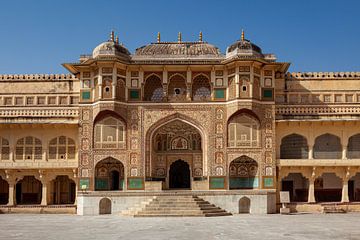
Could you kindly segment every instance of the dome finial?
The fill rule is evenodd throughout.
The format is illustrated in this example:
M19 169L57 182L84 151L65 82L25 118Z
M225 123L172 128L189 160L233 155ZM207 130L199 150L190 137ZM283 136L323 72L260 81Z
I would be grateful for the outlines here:
M117 43L115 44L119 44L119 38L117 34L116 38L115 42Z
M180 31L178 34L178 42L180 43L182 40L182 36Z
M203 36L202 31L200 31L199 36L199 42L203 42Z
M245 40L245 36L243 28L242 30L241 37L241 41L244 41Z
M115 35L113 29L110 34L110 41L114 42L114 37Z
M160 43L161 41L161 36L159 31L157 34L157 42Z

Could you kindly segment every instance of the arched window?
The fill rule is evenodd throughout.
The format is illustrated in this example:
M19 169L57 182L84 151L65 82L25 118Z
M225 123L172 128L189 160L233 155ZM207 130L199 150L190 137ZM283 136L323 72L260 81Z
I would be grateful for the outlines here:
M232 189L250 189L259 187L259 183L257 175L258 175L258 166L257 162L253 159L247 156L242 156L232 161L229 166L229 188Z
M144 100L147 101L159 102L162 101L163 97L163 88L161 80L157 75L151 75L151 76L147 78L144 87Z
M119 77L117 78L116 91L116 98L121 101L124 101L125 99L125 94L126 88L125 83L125 79Z
M111 98L112 96L112 77L106 76L108 77L103 77L102 84L102 97L105 98Z
M228 147L259 147L259 123L256 119L252 117L247 114L238 114L230 119L228 126Z
M185 79L182 75L176 74L170 78L170 81L168 87L168 94L169 100L176 100L185 101L186 99L187 88L186 84Z
M314 149L314 158L317 159L341 159L342 155L342 148L340 140L340 138L334 135L330 134L327 133L317 137L315 140Z
M113 117L108 117L101 120L95 124L95 148L125 148L125 126L122 121L119 120Z
M357 134L350 137L349 140L347 148L347 158L360 158L360 134Z
M9 160L10 151L9 142L9 141L1 137L0 138L0 160Z
M37 138L31 136L27 136L18 140L16 146L16 150L15 159L18 160L41 160L42 158L42 145L41 141Z
M192 92L193 100L198 101L207 101L211 99L211 87L209 81L209 80L206 76L202 75L198 75L200 76L195 77L193 81L192 88Z
M229 95L229 100L235 99L236 97L236 88L235 77L233 76L231 77L229 77L228 89Z
M283 159L307 159L308 157L308 153L309 149L308 148L307 139L304 137L300 135L296 134L291 134L286 136L281 140L280 153L280 158Z
M63 160L71 159L75 159L75 143L73 139L65 137L66 136L59 136L59 137L52 139L49 143L49 153L48 158L51 159L65 159Z

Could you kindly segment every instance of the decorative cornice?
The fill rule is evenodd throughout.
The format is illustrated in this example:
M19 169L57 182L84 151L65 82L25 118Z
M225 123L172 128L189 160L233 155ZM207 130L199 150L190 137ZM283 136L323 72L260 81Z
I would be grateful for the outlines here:
M3 74L5 75L0 75L0 81L3 80L22 80L26 81L37 80L41 81L52 80L78 80L75 75L69 74Z
M288 80L297 79L309 79L313 78L320 79L329 78L333 79L344 78L360 78L360 72L291 72L293 73L288 73L287 72L286 77Z

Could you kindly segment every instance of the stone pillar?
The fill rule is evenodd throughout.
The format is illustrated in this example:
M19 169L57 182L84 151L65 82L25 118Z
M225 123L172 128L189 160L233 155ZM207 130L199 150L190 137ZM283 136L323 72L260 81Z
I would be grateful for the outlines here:
M342 145L342 159L347 159L347 146L346 145Z
M308 198L308 203L313 203L317 202L315 200L315 192L314 185L315 179L314 177L310 177L309 180Z
M9 187L8 203L6 204L9 206L14 206L15 204L15 191L14 191L16 183L15 181L8 181Z
M342 191L342 195L341 202L345 203L348 202L349 202L348 186L348 181L350 180L346 177L345 176L342 180L343 182Z
M116 99L117 96L116 95L117 78L117 71L116 67L113 68L112 79L112 99Z
M41 205L46 206L47 204L47 197L48 193L47 195L48 185L48 181L44 179L44 180L41 181L42 185L42 196Z
M236 93L236 98L239 98L240 96L239 77L239 68L238 65L235 69L235 77Z
M99 74L98 79L98 84L99 86L98 87L99 91L98 89L99 93L99 99L102 99L102 87L103 81L102 80L102 76L103 75Z
M314 145L309 145L308 158L309 159L313 159L313 149Z
M210 88L211 94L211 99L212 101L215 97L214 92L215 92L214 90L214 86L216 86L216 79L215 72L215 68L213 67L211 71L210 82L211 90Z
M186 80L186 85L187 87L186 92L187 90L186 95L186 99L190 101L191 101L192 93L192 73L190 68L187 69Z

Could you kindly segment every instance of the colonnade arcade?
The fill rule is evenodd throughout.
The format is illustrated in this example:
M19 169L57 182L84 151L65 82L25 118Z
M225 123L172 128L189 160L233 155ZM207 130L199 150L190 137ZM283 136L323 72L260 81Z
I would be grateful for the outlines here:
M278 183L278 189L281 191L289 191L291 202L306 202L310 203L321 202L356 202L360 201L360 167L351 167L339 166L335 167L331 166L305 167L295 167L288 166L279 168Z
M41 171L11 172L7 171L0 174L0 205L6 205L10 206L19 205L48 205L57 204L76 204L76 172L70 173L66 172L62 173L46 173L40 170Z

